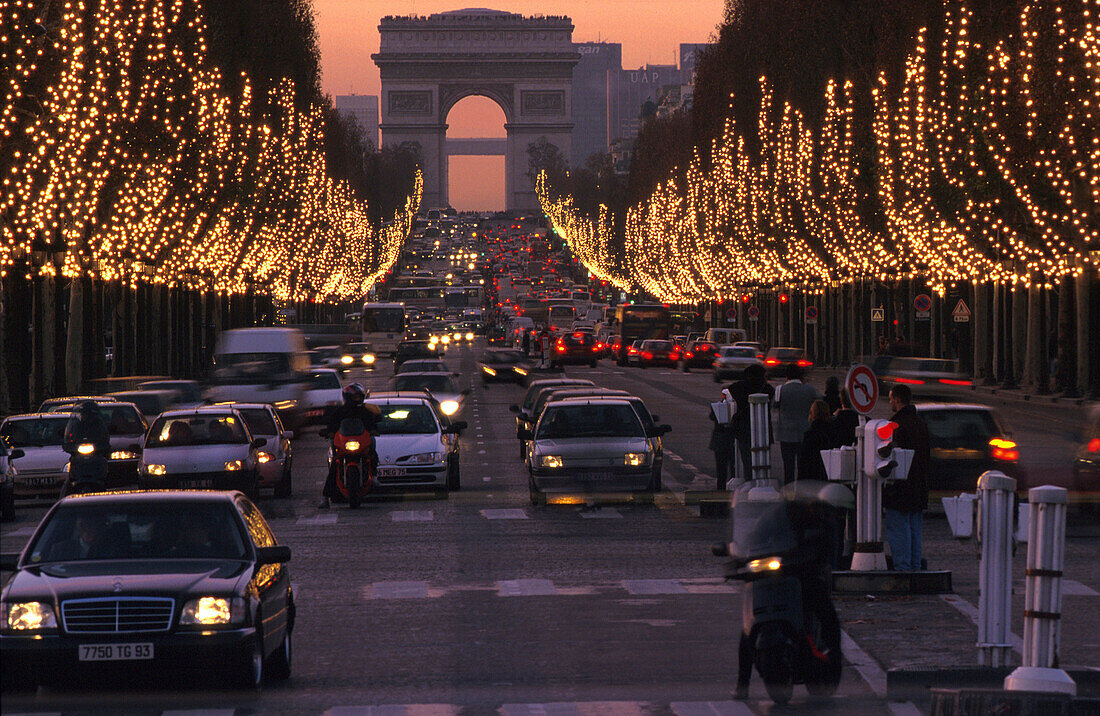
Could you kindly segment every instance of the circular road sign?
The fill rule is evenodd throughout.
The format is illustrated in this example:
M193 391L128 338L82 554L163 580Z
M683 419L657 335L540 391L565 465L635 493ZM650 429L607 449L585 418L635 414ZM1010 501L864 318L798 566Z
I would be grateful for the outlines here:
M873 371L866 365L854 365L847 374L845 381L845 386L853 408L862 415L866 415L873 410L877 402L879 395L878 381Z
M926 294L920 294L914 298L914 306L917 311L924 312L930 311L932 307L932 298Z
M817 306L807 306L805 313L806 318L810 320L816 320L819 314Z
M737 318L737 307L735 306L728 309L726 313L726 317L728 321L735 321Z
M748 316L754 318L759 315L759 311L758 307L754 306L750 306L747 310Z

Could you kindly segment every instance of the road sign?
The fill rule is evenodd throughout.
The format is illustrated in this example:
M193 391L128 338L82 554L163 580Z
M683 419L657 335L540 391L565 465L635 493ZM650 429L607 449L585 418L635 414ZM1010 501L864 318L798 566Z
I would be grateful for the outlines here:
M871 308L871 322L884 322L884 310L882 306L875 308Z
M747 314L750 321L758 321L759 311L758 307L754 306L750 306L747 310Z
M926 294L920 294L914 298L914 308L919 312L929 312L932 307L932 298Z
M969 322L971 314L970 310L963 299L960 299L952 312L953 317L955 322Z
M879 395L878 379L870 367L863 365L853 365L845 377L845 387L851 403L854 410L863 415L867 415L875 408Z
M731 322L736 321L737 317L737 307L733 306L727 310L726 315L727 320Z
M819 314L817 306L807 306L805 313L805 319L807 324L816 324Z

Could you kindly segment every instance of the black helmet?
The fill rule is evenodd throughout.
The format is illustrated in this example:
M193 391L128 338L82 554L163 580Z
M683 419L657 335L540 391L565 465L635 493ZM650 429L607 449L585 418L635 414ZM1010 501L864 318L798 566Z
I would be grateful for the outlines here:
M99 406L97 402L93 400L82 400L77 407L77 412L84 416L91 416L99 413Z
M345 404L350 405L360 405L364 402L366 395L366 391L361 383L353 383L346 386L342 389L342 393Z

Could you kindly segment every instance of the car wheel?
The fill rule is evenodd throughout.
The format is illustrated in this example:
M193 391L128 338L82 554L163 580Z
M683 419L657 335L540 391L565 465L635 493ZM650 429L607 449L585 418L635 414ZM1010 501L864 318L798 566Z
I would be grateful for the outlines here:
M237 655L236 664L227 672L232 686L243 689L257 690L261 687L264 677L264 661L262 649L262 637L259 631L244 650Z
M292 492L292 479L291 475L292 467L292 460L288 459L285 464L282 476L278 482L274 485L274 496L282 498L291 496Z
M598 360L593 359L589 364L591 368L596 368L598 365Z
M289 630L284 633L283 640L277 649L268 658L267 672L270 679L277 681L284 681L290 678L291 674L292 650L292 636Z
M460 468L457 456L452 463L448 472L448 490L453 491L460 491Z
M662 470L659 467L654 473L651 480L650 489L654 494L659 493L663 490Z
M9 495L0 506L0 520L6 521L10 521L14 520L16 515L15 506L14 495Z
M540 491L532 482L529 482L529 492L530 504L533 506L541 506L546 504L545 494Z

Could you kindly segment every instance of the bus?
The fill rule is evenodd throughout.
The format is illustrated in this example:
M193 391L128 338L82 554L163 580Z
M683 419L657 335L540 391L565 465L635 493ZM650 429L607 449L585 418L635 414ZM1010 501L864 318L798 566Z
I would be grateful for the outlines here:
M403 340L406 322L405 306L398 302L390 302L384 303L368 302L363 305L360 318L362 341L369 344L376 353L387 353L392 355L396 350L398 344Z
M613 356L620 366L625 366L627 351L632 343L637 340L656 339L668 339L671 324L669 308L659 304L629 304L615 307L614 312L615 319L613 327Z
M445 305L444 300L444 287L440 285L432 286L396 287L389 289L387 296L387 300L392 303L400 303L409 308L423 309L431 313L442 313Z

